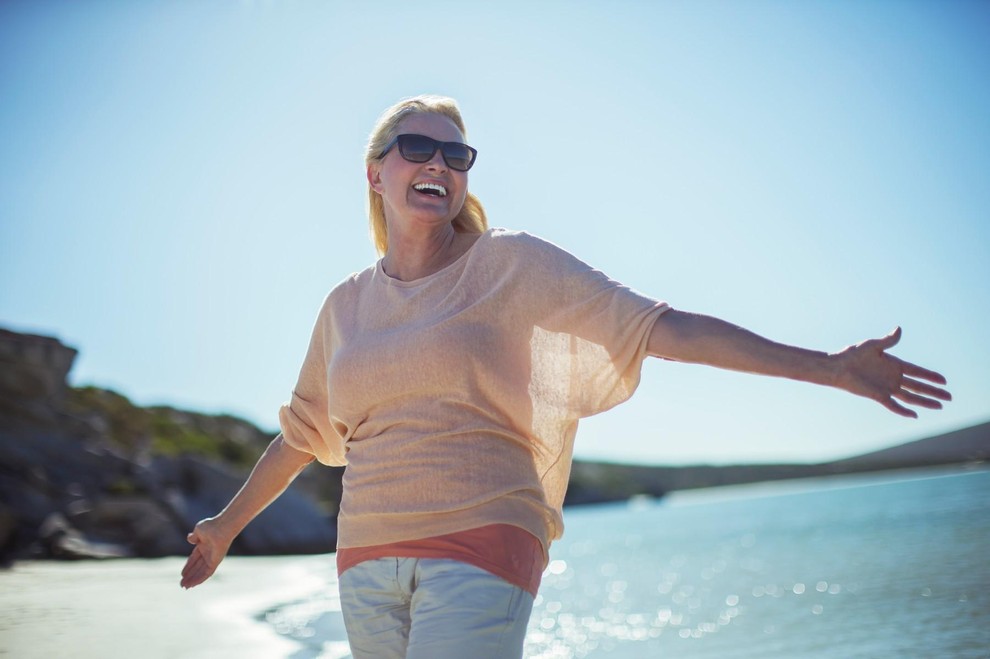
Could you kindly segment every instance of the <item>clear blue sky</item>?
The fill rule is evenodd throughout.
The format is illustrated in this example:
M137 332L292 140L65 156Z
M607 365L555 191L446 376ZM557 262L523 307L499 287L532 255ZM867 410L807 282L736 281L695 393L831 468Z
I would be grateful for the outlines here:
M577 456L654 463L814 460L846 456L990 419L990 303L990 5L985 2L502 2L487 8L467 2L22 2L0 3L0 325L57 336L82 351L70 379L118 389L136 401L235 413L271 429L295 379L321 299L336 282L376 259L366 229L362 146L378 113L401 97L429 91L458 98L480 157L469 184L486 205L492 225L529 231L558 243L614 277L682 309L715 314L781 341L829 351L904 326L899 355L945 372L957 400L912 422L892 415L873 402L806 385L652 361L632 402L582 424Z

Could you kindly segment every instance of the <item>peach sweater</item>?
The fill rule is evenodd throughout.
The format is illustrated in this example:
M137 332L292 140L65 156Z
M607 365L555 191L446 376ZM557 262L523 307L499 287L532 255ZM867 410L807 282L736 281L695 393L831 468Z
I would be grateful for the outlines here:
M344 280L329 293L317 318L308 352L291 399L279 412L284 441L329 465L346 465L338 527L339 547L362 547L437 536L493 524L512 524L531 532L547 548L563 531L561 508L568 480L578 419L603 411L629 398L637 386L652 323L669 307L619 284L554 245L524 233L491 228L457 261L435 274L408 283L388 277L379 263Z

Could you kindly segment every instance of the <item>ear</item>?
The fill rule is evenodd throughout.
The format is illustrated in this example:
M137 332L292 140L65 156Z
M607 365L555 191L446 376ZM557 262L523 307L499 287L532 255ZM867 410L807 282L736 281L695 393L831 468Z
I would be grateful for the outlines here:
M370 187L377 193L381 194L383 185L381 178L381 174L380 163L374 162L367 166L367 177Z

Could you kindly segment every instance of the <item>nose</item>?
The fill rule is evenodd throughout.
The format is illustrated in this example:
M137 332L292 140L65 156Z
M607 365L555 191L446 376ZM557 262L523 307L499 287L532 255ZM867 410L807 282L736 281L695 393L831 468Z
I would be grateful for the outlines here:
M438 148L430 160L426 162L427 169L434 171L446 171L448 167L444 159L443 160L442 150Z

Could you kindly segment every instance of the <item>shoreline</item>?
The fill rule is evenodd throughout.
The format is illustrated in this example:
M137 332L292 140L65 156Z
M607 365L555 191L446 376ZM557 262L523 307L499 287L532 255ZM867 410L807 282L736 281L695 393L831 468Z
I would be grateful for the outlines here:
M884 484L990 471L990 464L982 460L967 463L921 466L882 470L821 475L694 488L670 491L664 498L669 502L684 504L692 502L711 502L802 493L828 489L854 488L875 484Z
M209 581L191 590L182 590L178 584L185 557L74 561L26 560L0 571L0 656L34 659L67 656L86 658L239 659L291 657L295 659L348 656L338 602L334 554L298 556L228 557ZM920 480L990 471L985 464L963 468L927 468L738 485L674 492L667 503L677 507L897 482ZM575 506L568 515L597 507Z
M265 612L336 587L332 554L304 556L227 557L211 580L189 591L179 588L179 574L186 559L179 557L68 562L36 561L20 562L0 573L0 653L24 659L63 656L87 657L236 658L306 656L306 646L280 634L264 618Z

